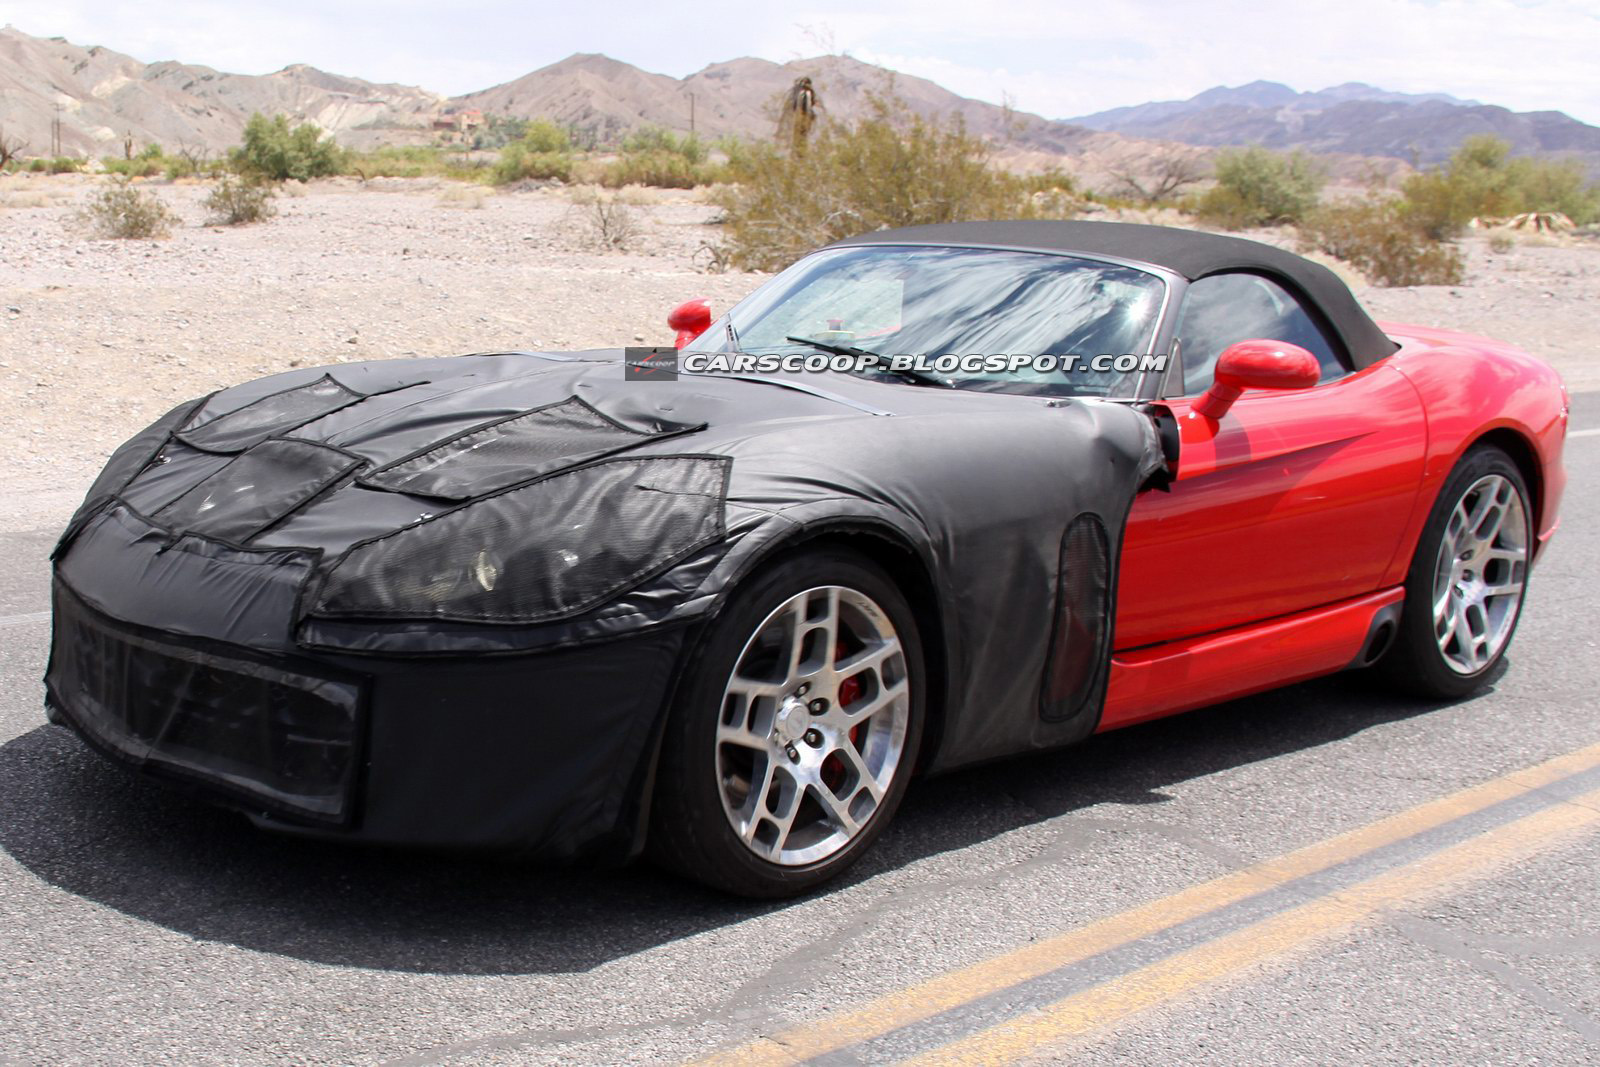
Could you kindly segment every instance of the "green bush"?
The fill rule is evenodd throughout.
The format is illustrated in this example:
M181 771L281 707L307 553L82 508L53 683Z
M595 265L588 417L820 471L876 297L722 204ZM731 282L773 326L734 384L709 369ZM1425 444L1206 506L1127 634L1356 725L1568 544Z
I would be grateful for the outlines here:
M553 180L565 183L571 180L575 163L573 154L565 152L528 152L518 144L513 144L504 149L492 173L492 181L499 186L525 180Z
M519 142L526 152L538 154L570 152L573 146L570 130L548 119L534 119L525 123Z
M527 120L512 117L490 114L485 117L484 124L474 133L471 146L474 150L488 150L499 149L522 138L529 124Z
M1351 264L1379 286L1446 285L1459 284L1465 275L1461 252L1453 245L1436 240L1409 218L1404 202L1392 196L1375 194L1365 199L1323 206L1310 214L1300 228L1301 250L1319 250Z
M1299 151L1285 155L1257 147L1220 151L1214 161L1215 185L1193 201L1192 209L1201 221L1231 229L1298 222L1316 207L1326 176L1311 157Z
M355 175L365 180L378 177L410 178L439 177L467 181L483 180L489 173L487 166L468 163L460 153L436 146L384 146L368 152L344 152L342 172Z
M710 151L694 133L681 136L660 126L644 126L636 129L627 136L621 146L624 154L659 152L681 156L691 164L700 164L706 162Z
M724 210L726 241L718 256L741 269L777 270L811 249L844 237L883 228L950 221L1058 216L1072 213L1076 202L1069 192L1032 190L1027 181L989 167L990 145L967 132L961 119L931 120L910 114L906 106L891 98L873 97L869 115L851 124L825 124L816 130L803 152L795 153L769 143L753 143L729 160L729 184L716 190L712 197Z
M138 190L126 176L116 176L90 197L79 215L99 237L121 239L150 239L168 236L173 225L181 220L155 194Z
M1600 218L1600 185L1588 184L1583 168L1577 162L1511 157L1509 143L1487 134L1466 138L1447 163L1410 176L1401 184L1405 213L1414 224L1437 240L1460 235L1473 217L1504 217L1526 212L1558 212L1568 215L1578 226Z
M345 154L331 138L325 138L318 127L309 123L291 128L287 116L281 114L270 119L259 113L252 115L245 128L243 144L230 155L234 168L244 175L271 181L306 180L341 173Z
M635 130L623 141L621 158L605 167L598 176L601 184L615 189L634 184L668 188L688 188L712 184L727 178L726 168L709 164L709 148L694 134L680 135L658 126L645 126ZM727 152L731 158L740 148L734 147Z
M209 213L208 225L242 225L263 221L276 214L273 189L265 183L240 179L223 174L202 204Z
M156 147L157 154L153 157L148 154L143 154L130 160L116 157L106 157L102 159L102 165L107 173L123 175L132 178L148 178L164 173L167 164Z
M555 180L565 183L571 180L576 161L571 148L571 138L568 129L548 120L540 119L527 122L521 138L506 145L492 173L493 183L502 185L525 180Z
M613 189L629 185L645 185L666 188L690 188L713 183L723 174L722 169L694 162L679 153L657 150L647 150L623 154L622 158L607 165L601 173L600 183Z
M59 156L51 159L36 159L31 161L28 168L31 172L57 174L82 172L87 161L74 157Z
M103 157L101 161L104 169L107 173L120 174L132 177L151 177L163 172L166 161L160 144L150 143L139 154L130 158L118 157Z

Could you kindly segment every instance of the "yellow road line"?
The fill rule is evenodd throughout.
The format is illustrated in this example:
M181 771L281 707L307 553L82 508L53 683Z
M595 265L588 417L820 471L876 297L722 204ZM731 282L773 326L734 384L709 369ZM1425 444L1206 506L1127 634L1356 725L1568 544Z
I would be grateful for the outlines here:
M1574 774L1600 766L1599 743L1391 816L1369 825L1062 934L884 996L862 1005L710 1057L703 1064L754 1067L794 1064L878 1036L1181 923L1534 790Z
M1036 1012L971 1035L906 1062L921 1067L945 1067L1004 1064L1113 1023L1342 932L1371 919L1381 911L1442 893L1470 879L1479 878L1600 825L1600 790L1525 817L1418 860L1063 999Z

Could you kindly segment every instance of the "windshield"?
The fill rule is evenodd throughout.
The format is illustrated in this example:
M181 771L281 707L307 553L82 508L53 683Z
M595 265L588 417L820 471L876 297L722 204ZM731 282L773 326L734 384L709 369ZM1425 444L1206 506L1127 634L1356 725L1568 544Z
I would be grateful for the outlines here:
M997 366L997 359L980 368L972 358L958 369L949 358L940 366L937 383L968 389L1052 395L1131 396L1135 374L1093 364L1091 357L1146 353L1153 339L1166 285L1151 272L1104 262L1045 253L935 247L863 246L823 251L797 262L744 300L694 346L721 345L720 351L762 353L818 347L921 357L930 365L939 356L1080 356L1076 362Z

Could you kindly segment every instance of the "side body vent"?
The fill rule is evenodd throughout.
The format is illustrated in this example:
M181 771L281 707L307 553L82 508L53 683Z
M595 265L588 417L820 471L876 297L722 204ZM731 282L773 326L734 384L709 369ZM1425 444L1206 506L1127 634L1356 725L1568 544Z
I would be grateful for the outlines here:
M1055 617L1041 698L1041 717L1048 722L1062 722L1086 711L1103 685L1108 658L1111 625L1110 566L1107 530L1098 516L1085 512L1072 521L1062 539L1058 573Z

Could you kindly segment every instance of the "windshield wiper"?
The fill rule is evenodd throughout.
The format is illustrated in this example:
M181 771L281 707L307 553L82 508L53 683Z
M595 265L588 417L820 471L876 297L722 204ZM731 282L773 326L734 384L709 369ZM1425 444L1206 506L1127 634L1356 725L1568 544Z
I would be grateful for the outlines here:
M933 375L909 368L900 368L881 364L863 372L897 376L913 383L943 388L956 388L951 382ZM882 358L881 354L853 346L830 343L814 339L795 336L785 336L788 341L809 346L831 354L864 357Z

